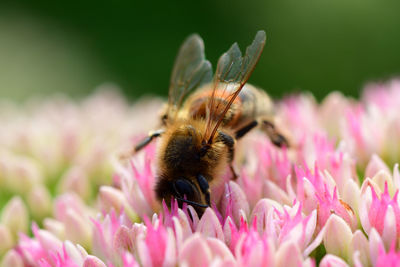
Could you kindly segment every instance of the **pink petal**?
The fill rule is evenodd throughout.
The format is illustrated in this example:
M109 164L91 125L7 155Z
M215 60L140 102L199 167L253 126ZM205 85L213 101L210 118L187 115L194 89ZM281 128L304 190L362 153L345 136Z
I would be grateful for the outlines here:
M182 265L187 264L187 266L196 267L201 267L208 266L211 261L212 257L212 253L205 240L198 234L194 234L193 236L186 240L179 254L179 261Z
M349 265L342 259L334 255L328 254L324 256L324 257L321 261L319 267L348 267Z
M215 213L211 208L207 208L205 212L201 218L197 226L196 231L202 233L203 236L210 237L214 237L219 239L223 241L224 239L224 235L221 224L217 217Z
M3 258L1 262L1 266L23 267L25 266L22 257L14 250L9 250L3 257Z
M384 162L378 155L374 154L373 154L366 168L365 175L365 177L373 178L380 170L384 170L385 172L390 173L390 171L386 164Z
M214 258L217 257L218 257L224 260L224 261L228 260L230 261L234 261L234 258L231 252L225 244L221 240L214 238L208 238L206 242L207 242L208 246L212 252Z
M303 261L303 259L300 250L297 245L291 242L284 242L286 243L282 244L276 253L275 258L275 265L276 267L297 266L301 266Z
M234 220L237 225L240 221L240 210L243 210L245 214L249 214L249 205L246 198L245 194L238 184L230 180L225 186L225 192L222 197L221 204L223 217L231 216Z
M106 266L101 260L94 256L87 256L83 264L83 267L106 267Z
M353 261L354 259L354 253L359 251L359 255L357 261L362 262L363 266L367 266L369 262L369 246L367 237L364 234L361 230L356 230L353 235L353 237L350 244L350 248L351 250L350 255L353 254Z

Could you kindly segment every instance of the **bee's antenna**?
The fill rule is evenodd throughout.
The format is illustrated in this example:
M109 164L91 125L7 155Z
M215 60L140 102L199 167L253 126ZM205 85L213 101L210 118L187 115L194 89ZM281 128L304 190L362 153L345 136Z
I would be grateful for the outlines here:
M175 197L176 199L191 205L200 207L205 208L210 207L207 205L205 205L195 202L185 199L179 197Z

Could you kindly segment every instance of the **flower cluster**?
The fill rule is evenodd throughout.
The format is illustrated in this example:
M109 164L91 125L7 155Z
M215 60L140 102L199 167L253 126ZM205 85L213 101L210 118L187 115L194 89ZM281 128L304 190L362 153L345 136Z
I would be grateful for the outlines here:
M181 209L174 200L169 207L156 199L153 188L157 180L155 161L157 154L157 142L152 143L126 161L120 161L113 148L132 143L139 131L146 128L143 109L154 115L155 126L157 111L152 102L137 104L130 108L116 96L110 98L116 100L107 106L101 93L79 106L61 105L60 115L50 115L49 109L55 105L53 100L29 115L16 115L8 110L2 116L14 134L8 133L1 142L5 152L0 165L3 170L0 181L8 203L1 211L0 230L0 254L2 266L112 266L358 266L398 266L400 262L400 175L398 163L400 158L400 114L396 110L400 103L400 81L392 81L387 84L374 84L367 87L359 101L334 93L328 95L320 105L308 94L285 97L278 105L276 123L290 141L290 147L281 149L274 146L262 132L252 132L237 144L234 164L239 176L233 181L229 168L219 182L211 185L211 205L200 218L192 206L184 204ZM31 126L18 137L17 133L23 122ZM34 126L43 127L43 134ZM50 147L46 140L55 142ZM62 117L64 122L55 122ZM87 193L88 188L95 192Z
M97 198L99 186L111 183L113 170L110 158L118 147L130 146L132 134L142 133L136 127L139 123L149 130L153 125L141 122L141 118L148 117L147 121L156 121L158 115L148 111L156 109L160 102L155 99L150 101L146 100L133 107L127 104L121 96L109 86L104 86L95 94L89 98L79 102L58 95L48 99L32 99L24 104L2 101L0 105L0 121L2 129L0 136L0 257L17 244L20 233L28 234L33 221L46 229L51 229L59 238L84 243L86 247L90 247L91 225L90 217L98 212L93 204Z

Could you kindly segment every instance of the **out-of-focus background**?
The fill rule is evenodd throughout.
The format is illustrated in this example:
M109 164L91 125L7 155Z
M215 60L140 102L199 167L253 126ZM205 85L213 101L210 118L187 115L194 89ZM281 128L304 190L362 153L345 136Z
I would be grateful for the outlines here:
M102 83L109 82L117 84L125 94L132 99L144 94L167 95L169 77L176 53L183 39L192 32L198 32L205 40L206 54L215 67L216 59L236 40L243 50L252 40L257 30L264 29L267 33L267 44L259 64L249 82L262 87L276 97L297 91L312 91L319 99L332 90L338 90L355 97L366 82L384 80L400 74L400 0L346 0L324 1L319 0L219 1L101 1L1 0L0 5L0 98L22 99L34 95L44 95L60 92L76 97L85 96Z

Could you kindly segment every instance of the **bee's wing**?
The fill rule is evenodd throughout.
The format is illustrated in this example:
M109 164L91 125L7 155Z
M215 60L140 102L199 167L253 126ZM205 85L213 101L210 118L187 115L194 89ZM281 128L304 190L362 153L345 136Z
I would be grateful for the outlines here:
M212 68L210 62L205 59L203 41L200 36L196 34L192 34L185 40L178 53L172 73L170 84L169 93L167 116L169 120L173 120L178 111L181 107L184 100L188 93L202 85L211 82L212 78Z
M214 78L214 82L212 96L208 103L207 130L205 137L208 144L210 144L214 136L224 117L232 104L249 78L259 59L265 44L266 39L266 35L264 31L258 31L251 45L247 46L246 53L243 58L237 43L233 44L229 50L222 55L219 59L216 72ZM218 95L226 95L226 101L222 102L220 101L216 102L216 90L223 90L222 94Z

